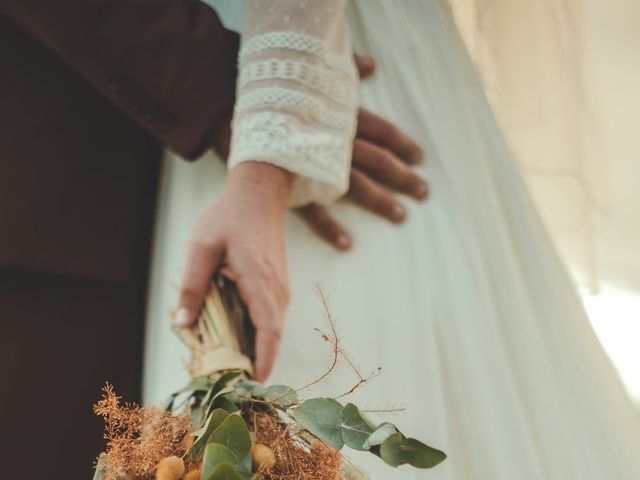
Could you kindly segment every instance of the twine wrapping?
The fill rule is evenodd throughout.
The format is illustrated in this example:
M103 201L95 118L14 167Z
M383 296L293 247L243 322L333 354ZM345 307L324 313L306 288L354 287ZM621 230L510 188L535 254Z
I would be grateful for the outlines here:
M191 327L181 328L176 328L176 332L191 351L191 358L186 366L192 377L203 376L213 377L222 372L230 370L245 370L249 375L253 375L253 366L252 362L253 354L254 330L245 307L240 298L235 285L222 277L218 277L212 284L204 303L203 309L195 325Z

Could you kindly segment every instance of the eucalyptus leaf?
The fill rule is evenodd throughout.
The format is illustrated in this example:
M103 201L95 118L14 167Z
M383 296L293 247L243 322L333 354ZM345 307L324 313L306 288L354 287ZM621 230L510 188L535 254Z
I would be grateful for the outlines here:
M446 458L446 453L428 446L414 439L407 439L400 433L396 433L387 438L380 446L380 457L387 463L395 467L405 464L409 464L417 468L431 468L439 464Z
M260 383L252 380L240 380L235 386L236 391L242 396L263 399L267 396L268 392L266 387Z
M208 477L201 476L201 480L245 480L246 477L243 478L231 465L224 464L217 469Z
M212 397L208 402L207 413L208 415L212 411L217 408L223 408L230 413L240 410L237 408L230 410L219 404L221 403L216 401L223 396L235 392L235 388L228 386L222 388L215 394ZM228 403L226 406L229 407Z
M374 431L374 427L365 419L355 405L349 403L344 407L342 425L342 437L345 444L351 448L358 450L367 450L370 448L364 447L365 443Z
M245 422L241 416L236 414L232 414L227 416L220 426L212 433L207 442L223 445L233 452L238 461L248 455L251 447L251 440L248 428Z
M223 374L216 380L212 382L210 387L203 401L204 404L207 405L212 401L219 392L228 387L230 382L234 380L243 373L241 370L233 370Z
M210 443L205 446L202 465L201 479L209 479L220 466L225 465L235 466L238 461L234 453L226 447L222 445L214 443Z
M250 454L248 454L243 459L242 458L238 464L238 471L241 475L243 473L247 473L251 474L252 468L252 459Z
M236 403L230 400L227 395L223 395L215 398L212 403L213 409L222 409L230 413L235 413L241 410Z
M266 393L265 400L269 401L281 406L290 406L294 405L298 403L298 397L296 392L290 387L283 385L273 385L268 387Z
M368 450L375 446L381 445L387 438L394 434L399 432L393 424L386 422L378 426L374 432L370 435L363 445L364 449Z
M294 418L303 428L316 435L332 447L339 450L343 447L344 443L342 436L343 405L332 399L322 398L317 398L305 401L299 406L292 410L291 414Z
M204 427L192 434L196 437L196 440L189 450L189 456L195 460L198 460L202 455L204 448L213 432L222 425L224 421L229 415L229 413L222 409L215 409L207 418Z
M188 393L190 396L196 393L204 393L208 391L214 383L206 376L199 376L192 379L187 386L173 393L165 402L164 409L167 411L172 411L176 398L181 395Z

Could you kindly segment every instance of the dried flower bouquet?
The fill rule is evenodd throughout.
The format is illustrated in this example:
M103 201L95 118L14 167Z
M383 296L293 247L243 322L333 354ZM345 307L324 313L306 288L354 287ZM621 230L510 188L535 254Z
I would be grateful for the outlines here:
M280 385L265 386L250 379L253 351L253 331L250 320L233 284L219 277L207 297L203 311L195 329L182 329L177 332L191 349L192 357L188 367L193 379L186 387L170 396L164 407L140 407L121 403L110 385L105 386L103 399L95 405L94 411L105 419L107 450L98 460L94 480L241 480L250 479L273 480L360 480L368 477L341 454L342 447L371 452L393 467L405 464L418 468L431 468L446 459L445 454L414 439L407 438L391 423L374 424L352 403L343 404L332 398L299 399L300 392L330 375L341 356L352 367L359 380L351 390L337 398L345 396L367 381L340 348L333 320L322 292L318 291L326 311L330 332L320 334L333 346L331 366L311 384L296 389Z

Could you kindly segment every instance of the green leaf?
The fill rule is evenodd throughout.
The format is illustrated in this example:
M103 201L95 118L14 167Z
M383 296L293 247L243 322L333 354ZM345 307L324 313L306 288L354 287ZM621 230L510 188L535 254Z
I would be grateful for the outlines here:
M365 443L374 431L374 427L364 418L355 405L348 403L343 410L343 417L341 426L342 432L342 439L346 445L356 450L368 450L369 448L364 447Z
M207 405L214 399L216 395L224 389L229 386L229 383L235 379L243 373L241 370L235 370L224 373L218 379L212 382L207 394L203 400L203 404Z
M235 405L232 409L229 404L223 400L222 401L218 401L221 397L232 394L235 394L235 388L228 386L222 388L213 396L209 402L207 409L207 414L217 408L223 408L230 413L240 410ZM224 406L220 404L222 403L226 404ZM230 407L230 409L224 407Z
M106 455L103 453L101 453L97 462L93 480L102 480L105 476L107 472L106 471Z
M204 393L208 391L214 383L206 376L200 376L192 379L189 384L185 387L173 393L165 402L164 407L166 411L172 410L176 399L179 396L188 392L190 396L196 393Z
M202 455L204 448L213 432L218 428L219 428L229 415L225 410L220 409L216 409L208 417L204 427L193 434L196 438L196 440L188 452L191 458L198 461Z
M222 409L230 413L237 413L240 409L235 402L231 401L228 397L228 395L222 395L217 397L216 397L212 403L213 409Z
M283 385L272 385L267 388L267 391L265 396L265 400L273 402L278 405L283 406L290 406L294 405L298 403L298 397L295 391L291 388L287 386Z
M297 422L304 428L319 437L332 447L338 450L342 448L344 444L341 427L343 414L343 406L335 400L324 398L318 398L305 401L292 411L292 415Z
M217 469L208 477L201 476L201 480L244 480L242 476L241 477L231 465L224 464Z
M431 468L442 462L446 457L445 453L430 447L414 439L407 439L400 433L396 433L387 438L380 447L380 457L387 463L395 467L405 464L409 464L417 468Z
M239 463L238 464L238 471L241 475L243 473L247 473L251 474L252 468L252 462L251 455L249 454L242 459L241 459Z
M364 449L368 450L375 446L381 445L387 438L394 434L398 432L397 428L391 423L385 422L377 427L375 431L370 435L363 445Z
M241 416L236 414L229 415L216 430L210 436L208 442L213 443L220 444L225 446L234 453L238 461L248 455L251 447L251 440L248 428L245 422Z
M235 386L236 390L239 395L246 397L251 397L256 398L263 399L267 396L268 392L266 387L260 383L252 380L240 380Z
M220 466L225 465L235 466L237 463L237 459L233 452L223 445L212 443L210 443L205 446L202 466L201 479L209 479Z

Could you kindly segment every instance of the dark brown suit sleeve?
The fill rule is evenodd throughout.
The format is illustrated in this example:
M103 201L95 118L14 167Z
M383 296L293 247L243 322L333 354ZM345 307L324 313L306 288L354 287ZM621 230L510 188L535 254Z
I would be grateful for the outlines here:
M213 10L198 0L0 0L0 12L43 43L137 122L158 138L160 142L187 158L195 158L213 143L214 132L232 109L234 101L238 36L224 28Z

